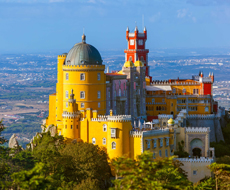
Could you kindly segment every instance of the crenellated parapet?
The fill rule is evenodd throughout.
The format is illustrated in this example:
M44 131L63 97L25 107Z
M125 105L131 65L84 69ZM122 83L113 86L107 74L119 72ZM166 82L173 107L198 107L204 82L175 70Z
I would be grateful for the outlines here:
M143 136L143 131L130 131L130 136L133 137L139 138Z
M209 114L205 115L197 114L191 114L186 116L188 117L186 118L191 119L205 119L203 120L208 119L213 119L217 116L214 114Z
M64 111L62 115L63 118L72 119L76 118L80 118L80 112L70 112Z
M173 118L173 115L159 114L158 117L160 119L168 119Z
M63 65L62 68L63 66L63 71L88 71L92 70L103 71L105 70L105 65Z
M115 122L131 122L131 115L116 115L114 116L108 116L108 121L109 121L112 122L110 121Z
M184 162L189 162L204 163L209 163L210 164L214 162L214 159L212 158L208 158L203 157L199 158L179 158L175 159L183 163Z
M210 131L210 127L186 127L185 130L186 133L209 133Z

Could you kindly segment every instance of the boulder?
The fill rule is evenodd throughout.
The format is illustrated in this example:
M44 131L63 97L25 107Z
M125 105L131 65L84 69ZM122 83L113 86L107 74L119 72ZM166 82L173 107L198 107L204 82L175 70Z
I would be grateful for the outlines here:
M19 146L18 142L16 138L16 136L17 135L13 134L10 139L9 142L9 148L18 148Z

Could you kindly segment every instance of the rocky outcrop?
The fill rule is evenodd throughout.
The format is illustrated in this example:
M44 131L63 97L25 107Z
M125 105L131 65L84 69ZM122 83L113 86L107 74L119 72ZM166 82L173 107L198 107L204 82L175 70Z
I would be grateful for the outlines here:
M16 136L17 135L13 134L10 139L9 142L9 148L18 148L19 146L18 142L16 138Z

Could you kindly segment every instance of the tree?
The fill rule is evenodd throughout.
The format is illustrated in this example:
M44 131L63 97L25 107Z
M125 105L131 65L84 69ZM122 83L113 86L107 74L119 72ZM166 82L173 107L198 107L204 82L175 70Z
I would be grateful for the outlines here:
M216 189L216 190L221 189L225 189L230 187L230 165L224 164L222 164L212 163L209 167L214 174L215 175Z
M123 157L115 159L112 162L116 176L114 183L115 187L111 189L115 189L130 189L158 189L156 190L165 189L171 189L169 190L178 189L192 189L192 183L188 181L183 170L178 167L179 166L178 161L174 161L174 157L167 158L163 159L162 158L154 160L152 158L152 152L145 151L142 155L138 156L137 160L132 159Z
M211 177L207 178L205 178L199 182L195 185L194 190L211 190L215 189L215 179Z
M178 150L174 152L174 155L178 155L179 158L184 158L189 156L189 154L185 151L184 150L184 141L183 140L180 142L178 142Z
M2 145L7 142L9 141L7 140L2 136L1 135L2 132L5 128L3 124L2 125L3 120L1 120L0 123L0 145Z

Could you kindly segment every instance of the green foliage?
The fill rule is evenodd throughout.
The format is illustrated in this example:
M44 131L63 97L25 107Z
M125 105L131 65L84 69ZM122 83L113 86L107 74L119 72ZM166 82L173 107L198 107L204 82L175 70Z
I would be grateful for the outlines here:
M3 120L1 120L0 123L0 145L2 145L8 141L3 137L2 138L1 134L5 128L3 124L2 123Z
M194 188L194 190L211 190L215 189L215 179L211 177L210 178L206 178L200 181Z
M27 150L23 151L21 151L16 154L12 157L12 162L15 166L16 165L23 167L26 170L32 169L34 166L36 161L32 155L32 152L31 152Z
M184 141L183 140L180 142L178 142L178 150L174 152L174 155L178 155L179 158L185 158L189 156L189 152L188 154L185 150L184 152Z
M216 163L221 164L226 164L230 165L230 156L224 155L226 156L221 157L216 159Z
M225 126L227 127L222 128L223 135L225 140L226 144L230 144L230 138L229 140L230 132L230 123L229 123Z
M216 189L229 189L230 187L230 165L224 164L220 164L214 163L209 166L209 167L214 174L215 176L216 185Z
M152 157L152 153L146 151L141 155L139 156L137 160L122 157L116 159L112 161L112 164L115 169L116 176L116 180L114 182L115 187L110 189L154 189L158 190L163 189L171 189L169 190L178 189L190 189L192 184L192 183L187 180L185 175L183 171L177 166L181 165L177 161L175 162L173 157L169 158L153 160Z
M226 155L230 156L230 144L228 144L222 141L221 141L217 143L216 142L212 142L210 143L210 147L214 147L215 149L215 156L218 157L222 157Z

